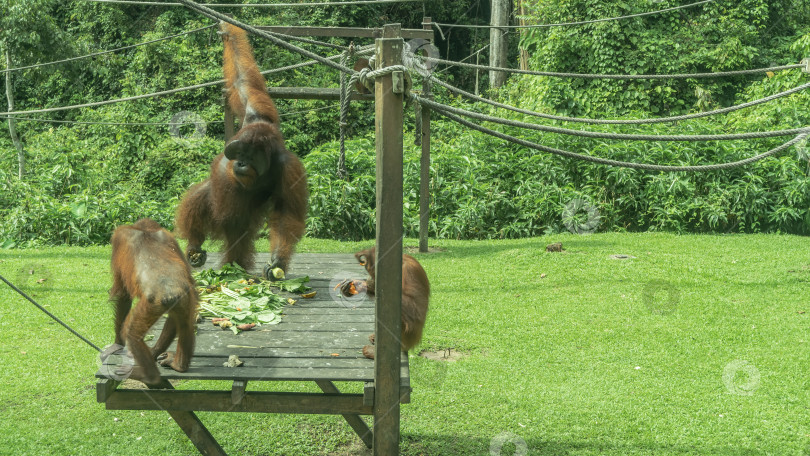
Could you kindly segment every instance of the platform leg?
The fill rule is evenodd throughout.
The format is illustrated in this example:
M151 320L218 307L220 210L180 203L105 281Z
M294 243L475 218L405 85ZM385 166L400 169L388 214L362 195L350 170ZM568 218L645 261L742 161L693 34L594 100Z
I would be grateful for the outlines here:
M363 419L358 415L342 414L343 417L361 439L368 448L372 447L373 436L372 432ZM318 380L316 383L324 393L332 393L336 394L340 393L337 387L331 381L325 380Z
M177 411L167 411L172 418L185 433L200 453L206 456L226 456L225 452L212 435L193 412ZM160 384L153 386L149 386L150 389L174 389L169 380L163 379Z

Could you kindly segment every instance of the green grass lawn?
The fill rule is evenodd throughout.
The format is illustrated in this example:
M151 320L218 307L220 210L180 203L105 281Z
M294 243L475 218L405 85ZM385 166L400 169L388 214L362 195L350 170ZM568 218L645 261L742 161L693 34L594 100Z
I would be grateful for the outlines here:
M587 236L564 235L513 241L436 241L439 252L417 255L431 278L433 293L422 350L451 348L468 356L451 363L411 356L412 403L402 407L402 455L479 455L500 454L510 455L525 445L531 455L810 454L810 360L808 354L810 251L807 238L773 235L681 236L666 234L599 234ZM143 455L185 455L197 452L164 412L108 411L94 399L97 353L3 285L0 301L0 454ZM52 311L100 346L113 342L112 311L106 299L110 283L108 247L0 250L0 274L19 283ZM366 454L348 425L338 416L198 413L229 454L281 454L288 455ZM298 249L309 252L352 252L367 245L308 239ZM546 244L562 241L566 252L546 253ZM314 384L282 385L289 390L316 391ZM187 382L178 387L200 389L224 386ZM249 390L280 385L250 385ZM635 258L610 259L616 253Z

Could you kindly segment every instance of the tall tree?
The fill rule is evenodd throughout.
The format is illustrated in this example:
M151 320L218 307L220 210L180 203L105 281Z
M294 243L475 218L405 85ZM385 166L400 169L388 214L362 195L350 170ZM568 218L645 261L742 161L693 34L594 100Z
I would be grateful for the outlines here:
M507 67L508 45L508 30L505 28L495 28L497 27L509 25L509 20L511 0L491 0L491 18L490 25L494 27L490 29L490 66L499 67ZM490 71L490 85L492 89L498 89L505 83L508 73L495 71Z
M53 60L66 45L61 38L63 34L53 18L51 11L56 3L52 0L0 0L0 9L3 13L0 17L0 48L5 56L6 70L13 69L11 55L15 56L14 64L18 66L28 65L40 59ZM21 179L25 172L25 152L17 133L15 119L8 117L10 135L17 151L18 161L18 174ZM12 79L15 75L10 71L5 71L5 89L9 112L13 111L15 106Z
M8 116L8 122L10 135L14 145L17 150L18 160L18 176L21 180L25 172L25 156L24 149L16 131L16 119L12 116ZM9 112L14 111L14 104L13 89L11 77L11 71L6 71L5 75L6 93ZM6 48L5 57L7 70L12 68L10 54L8 48Z

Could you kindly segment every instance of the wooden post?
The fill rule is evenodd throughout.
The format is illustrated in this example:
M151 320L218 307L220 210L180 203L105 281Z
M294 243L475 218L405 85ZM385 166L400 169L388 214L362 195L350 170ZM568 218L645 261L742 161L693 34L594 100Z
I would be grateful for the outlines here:
M184 432L202 455L209 456L226 456L225 452L216 440L198 418L195 413L187 411L167 411L172 418ZM162 379L161 384L153 386L149 386L150 389L158 389L175 390L168 380ZM149 395L147 390L142 393Z
M400 429L400 402L401 323L403 202L403 93L394 93L394 74L387 74L375 80L376 192L376 331L375 382L373 448L373 455L397 455L399 451ZM375 40L377 69L401 64L404 45L399 24L384 25L383 37Z
M507 28L490 28L490 54L489 65L496 67L507 67L508 44L507 33ZM509 17L510 0L491 0L491 18L490 25L495 27L508 25ZM498 89L504 84L507 76L506 72L496 71L489 71L490 89Z
M427 106L422 106L421 113L421 143L422 151L420 163L420 197L419 202L420 214L419 237L419 252L424 253L428 251L429 223L430 212L429 207L430 160L430 110ZM425 78L423 81L423 96L427 98L431 97L431 88L429 79ZM432 30L431 17L424 17L422 25L427 30ZM427 49L424 54L428 55Z

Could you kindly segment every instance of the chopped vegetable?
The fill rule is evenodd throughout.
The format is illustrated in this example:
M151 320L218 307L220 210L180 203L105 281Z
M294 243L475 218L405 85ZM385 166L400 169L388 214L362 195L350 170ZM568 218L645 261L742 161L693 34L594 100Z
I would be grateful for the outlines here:
M237 335L243 325L278 324L281 320L281 314L284 305L295 301L290 298L283 297L273 292L272 287L289 292L301 293L312 289L304 284L310 281L308 277L273 282L251 276L239 265L225 264L219 272L209 269L193 273L200 293L200 316L212 318L212 322L222 328L229 328ZM229 323L223 326L224 320Z

